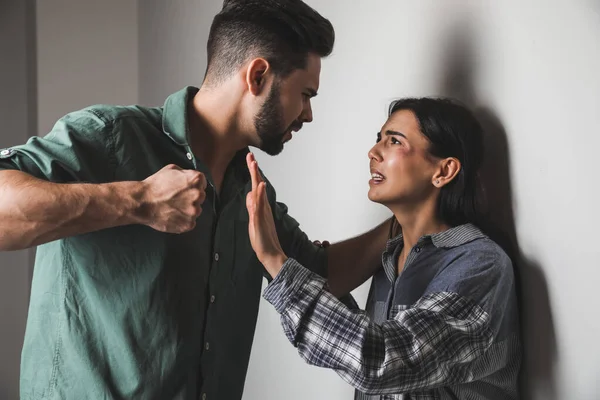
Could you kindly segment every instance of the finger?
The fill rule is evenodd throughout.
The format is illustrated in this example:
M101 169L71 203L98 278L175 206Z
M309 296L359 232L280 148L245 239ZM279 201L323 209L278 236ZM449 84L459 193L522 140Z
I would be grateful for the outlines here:
M258 205L262 211L260 212L266 212L266 188L265 190L266 184L263 182L261 182L258 187L258 199L257 197Z
M259 183L264 181L263 180L259 171L258 164L253 155L251 153L247 158L248 167L250 172L252 183L252 189L254 192L257 188Z
M252 175L252 184L253 190L257 190L258 186L262 181L258 167L258 163L255 159L252 163L251 167Z
M258 206L259 206L261 211L264 211L265 206L265 202L264 197L265 199L264 192L265 184L266 183L262 182L258 184L257 196Z
M183 226L179 229L179 233L183 233L191 231L196 227L196 221L195 219L191 219L182 225Z
M163 168L163 169L168 170L182 170L182 168L175 164L169 164L164 167Z
M183 173L187 173L190 178L190 183L192 186L197 188L203 191L206 189L206 178L204 174L200 172L193 170L187 170Z
M202 173L200 173L200 182L201 188L204 192L206 190L207 186L207 181L206 176Z
M199 198L198 197L199 204L203 204L206 199L206 193L203 189L200 193Z
M264 182L264 181L261 174L259 170L258 163L254 158L254 162L253 165L255 169L256 177L258 183Z
M256 226L256 209L255 196L251 191L247 196L247 206L249 217L248 227L250 235L255 234ZM254 250L254 244L251 239L251 243Z
M247 195L246 200L246 206L250 217L254 217L253 216L255 209L255 195L251 192L250 191Z
M252 191L255 191L257 187L258 183L256 175L256 169L254 168L255 162L256 162L252 153L248 153L246 159L248 168L250 173L252 184Z

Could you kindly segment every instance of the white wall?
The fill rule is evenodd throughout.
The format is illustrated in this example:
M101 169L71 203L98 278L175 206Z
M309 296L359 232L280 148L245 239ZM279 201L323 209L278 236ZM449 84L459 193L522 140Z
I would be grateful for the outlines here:
M38 89L39 109L39 130L42 134L48 132L59 118L69 112L94 104L133 104L138 102L138 35L137 0L105 0L101 1L85 0L37 0Z
M477 107L490 135L491 152L485 174L494 180L490 188L497 218L510 230L512 215L508 189L512 189L516 235L522 253L519 265L522 280L525 342L528 359L525 378L524 399L557 399L590 400L599 398L600 348L596 343L600 330L596 297L600 254L597 243L597 225L600 221L596 162L600 139L600 3L586 0L474 2L468 1L374 1L314 0L308 2L332 20L338 34L335 52L323 65L321 93L313 105L315 121L294 138L280 158L258 157L278 193L312 238L336 240L358 233L378 220L382 211L366 199L368 171L366 154L386 116L385 107L393 97L442 94L458 96ZM351 398L343 383L329 373L303 367L283 338L274 310L263 302L246 390L247 399ZM364 290L358 296L364 301Z
M206 66L206 43L212 19L220 10L223 1L213 0L194 1L178 0L144 0L139 3L139 62L140 102L147 105L156 106L162 106L169 95L189 85L199 86L203 79Z
M2 0L0 4L0 119L2 123L0 134L0 148L23 143L32 135L43 135L49 131L57 119L69 112L96 103L135 104L138 99L138 45L137 0L106 0L102 2L86 0ZM20 357L27 313L33 251L0 253L0 400L18 399Z
M33 46L35 33L35 3L31 0L5 0L0 2L0 119L2 123L0 133L0 148L24 142L36 130L35 91L35 47ZM30 271L30 261L31 255L29 251L0 253L0 399L18 399L18 384L20 353L25 327L29 293Z

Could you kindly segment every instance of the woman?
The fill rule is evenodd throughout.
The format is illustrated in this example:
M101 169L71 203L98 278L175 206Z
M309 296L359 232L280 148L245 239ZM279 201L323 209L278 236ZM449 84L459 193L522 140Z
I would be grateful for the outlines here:
M281 250L256 162L248 159L254 186L247 199L250 222L249 230L252 245L259 259L274 279L265 290L264 296L279 312L286 335L307 363L335 370L346 381L357 389L357 398L412 399L516 399L518 371L521 357L515 284L511 261L501 248L478 229L475 197L478 173L482 160L482 129L470 111L453 101L445 99L401 99L391 105L388 119L369 153L371 174L369 199L387 206L393 213L400 233L389 240L382 257L382 269L373 276L366 312L348 308L329 292L325 280L309 271Z

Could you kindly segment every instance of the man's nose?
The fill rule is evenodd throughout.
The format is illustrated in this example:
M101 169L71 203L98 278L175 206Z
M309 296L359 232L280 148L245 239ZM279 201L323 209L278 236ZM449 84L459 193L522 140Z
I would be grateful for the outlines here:
M301 120L304 122L309 123L313 121L313 117L312 108L310 101L311 100L309 100L303 110L303 112L301 116Z

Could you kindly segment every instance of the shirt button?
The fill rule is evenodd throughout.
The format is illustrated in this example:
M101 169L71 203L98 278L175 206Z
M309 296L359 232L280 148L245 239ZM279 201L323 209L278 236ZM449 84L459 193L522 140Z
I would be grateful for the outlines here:
M216 299L217 298L213 295L211 295L210 300L211 303L214 303Z
M0 155L4 156L10 154L10 150L6 149L4 151L3 149L0 153Z
M208 350L209 350L210 346L208 342L207 342L205 346L205 349Z
M220 257L219 254L220 253L215 253L214 256L214 260L218 262Z
M189 151L186 155L189 160L192 160L193 157L191 153Z
M421 251L421 247L416 247L415 249L416 253L419 253Z

